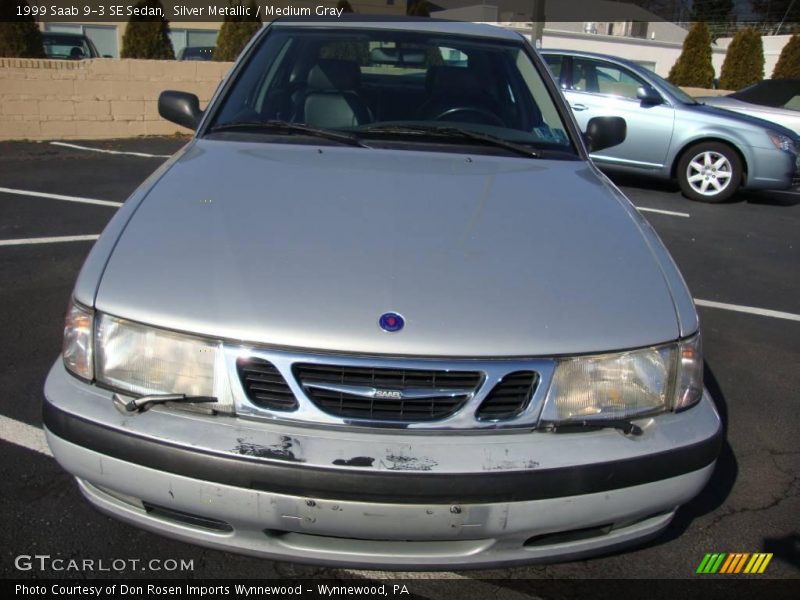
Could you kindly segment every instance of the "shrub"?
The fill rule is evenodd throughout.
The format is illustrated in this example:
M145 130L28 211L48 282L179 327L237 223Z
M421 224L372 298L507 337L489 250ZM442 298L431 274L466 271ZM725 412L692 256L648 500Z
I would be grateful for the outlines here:
M697 21L691 28L684 41L682 52L678 59L671 69L668 76L669 81L675 85L707 88L711 88L713 84L714 74L711 57L712 53L710 31L704 21Z
M150 59L175 59L173 47L169 35L169 25L167 20L160 16L154 16L132 15L129 21L124 34L122 42L121 58ZM148 8L150 12L160 8L163 15L163 7L159 0L140 0L135 6L140 9Z
M426 17L430 17L430 8L429 3L425 0L416 0L408 5L407 12L407 16Z
M44 58L43 44L41 34L32 16L17 17L17 5L27 6L27 1L0 0L0 57Z
M260 18L256 16L255 0L250 0L248 4L250 15L239 16L235 15L230 16L226 15L218 36L216 45L213 55L213 61L234 61L252 37L261 27Z
M762 80L764 76L764 60L763 45L760 34L753 29L748 28L738 31L727 50L720 77L719 86L723 89L738 90Z
M772 74L772 79L800 79L800 33L795 33L782 50Z

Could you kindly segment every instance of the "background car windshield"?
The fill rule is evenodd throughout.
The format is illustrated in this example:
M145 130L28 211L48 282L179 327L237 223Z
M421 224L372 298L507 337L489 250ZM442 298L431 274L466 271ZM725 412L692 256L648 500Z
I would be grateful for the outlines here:
M537 147L574 152L563 122L539 72L521 43L498 43L477 38L412 32L364 31L323 32L303 29L272 30L254 53L225 98L211 128L242 122L256 123L277 120L366 135L368 129L395 126L426 126L457 127Z

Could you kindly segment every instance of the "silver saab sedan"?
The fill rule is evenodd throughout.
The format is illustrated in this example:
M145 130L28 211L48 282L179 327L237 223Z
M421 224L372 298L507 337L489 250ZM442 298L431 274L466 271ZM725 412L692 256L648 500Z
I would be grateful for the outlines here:
M613 148L592 153L592 157L603 169L638 173L664 179L675 179L686 197L695 201L720 202L727 200L740 189L788 189L800 183L798 176L800 138L796 133L776 123L702 104L653 72L633 62L610 56L586 52L561 50L542 50L543 55L581 126L597 115L616 115L625 119L628 127L626 140Z
M702 383L703 363L696 310L686 285L659 238L626 198L592 165L581 133L540 58L521 36L496 27L439 21L341 22L278 21L263 29L247 47L204 112L192 94L165 91L159 99L162 116L196 129L195 138L136 190L106 228L82 267L66 317L63 351L45 382L44 420L51 450L93 506L126 522L179 540L269 558L340 565L404 569L472 567L570 559L640 543L667 528L677 509L704 489L721 445L721 421ZM587 123L586 144L595 151L624 140L625 121L601 116Z

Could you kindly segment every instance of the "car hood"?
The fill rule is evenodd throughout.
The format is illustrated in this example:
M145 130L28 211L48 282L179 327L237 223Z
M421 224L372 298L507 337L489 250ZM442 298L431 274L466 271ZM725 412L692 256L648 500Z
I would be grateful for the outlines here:
M714 117L732 120L767 129L787 136L791 139L797 139L797 134L790 129L771 121L744 113L728 110L721 101L719 106L707 104L688 105L684 105L684 107L707 117ZM712 102L716 104L717 100Z
M154 186L126 226L109 259L96 296L96 309L140 322L227 339L285 347L372 354L476 357L553 355L630 348L677 339L679 330L675 307L659 264L639 227L637 214L584 162L358 148L198 140ZM380 315L392 310L405 316L404 330L388 334L377 326Z

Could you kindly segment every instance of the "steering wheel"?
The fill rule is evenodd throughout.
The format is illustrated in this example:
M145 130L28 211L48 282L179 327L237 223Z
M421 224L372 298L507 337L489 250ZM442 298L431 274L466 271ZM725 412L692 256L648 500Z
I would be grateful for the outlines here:
M487 110L476 107L461 106L448 109L433 117L434 121L449 120L453 121L458 120L470 122L474 122L505 127L505 124L501 118L495 114ZM477 116L478 120L463 117L455 120L452 116L460 113L467 115Z

